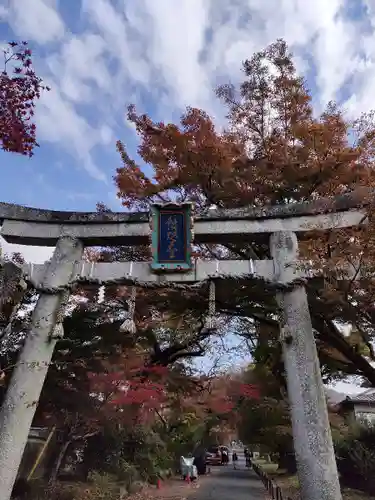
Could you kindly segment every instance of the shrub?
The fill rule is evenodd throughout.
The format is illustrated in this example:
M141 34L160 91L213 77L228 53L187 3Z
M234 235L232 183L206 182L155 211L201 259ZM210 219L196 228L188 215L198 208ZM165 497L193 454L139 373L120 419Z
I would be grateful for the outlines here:
M349 487L359 489L370 494L375 494L375 426L359 426L354 428L343 438L335 443L335 448L337 464L342 484Z
M132 464L127 461L123 459L119 459L118 466L116 469L116 473L118 480L124 484L128 487L133 483L139 480L140 476L138 471L134 464Z
M151 429L147 429L140 426L137 426L130 429L120 429L106 428L98 435L89 441L84 453L84 463L89 471L98 471L116 476L118 480L128 485L135 481L148 481L155 482L162 472L171 467L172 460L165 443L156 432Z
M120 487L113 476L107 474L91 473L88 483L80 483L70 484L62 482L58 482L52 485L47 486L41 482L33 484L32 493L28 500L114 500L118 500L120 493Z
M32 490L30 496L30 500L52 500L50 499L59 500L75 500L76 497L75 492L75 486L62 483L57 483L50 486L38 481L32 484Z

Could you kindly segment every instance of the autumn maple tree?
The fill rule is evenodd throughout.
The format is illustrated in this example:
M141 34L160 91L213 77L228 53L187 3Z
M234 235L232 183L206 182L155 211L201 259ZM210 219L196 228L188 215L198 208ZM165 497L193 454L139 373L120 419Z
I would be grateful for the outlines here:
M297 73L286 42L279 40L242 63L244 79L240 86L224 85L217 89L217 94L227 109L227 128L221 131L205 111L187 107L178 124L155 122L148 115L138 113L133 105L128 108L128 119L135 128L139 137L138 159L131 158L123 142L118 141L117 148L122 162L115 176L119 197L130 210L147 209L153 201L194 201L197 211L201 212L211 207L228 208L247 206L255 207L327 199L350 192L358 203L373 201L375 128L374 113L363 113L358 119L350 120L336 103L329 103L321 114L315 114L306 81ZM309 303L321 358L333 364L331 373L361 374L375 386L375 370L362 354L364 344L368 345L368 355L372 356L371 340L374 329L374 286L371 274L375 261L375 237L370 209L369 224L343 230L335 229L300 235L301 257L307 257L313 266L324 268L326 278L310 280L308 284ZM249 338L259 337L259 331L267 342L277 342L278 321L274 293L264 283L248 282L241 288L235 280L228 280L224 286L218 283L216 297L219 314L246 319ZM269 259L268 234L255 234L251 242L227 244L221 247L201 245L199 251L203 257L216 258ZM363 279L346 281L337 279L337 266L349 263L360 273ZM199 293L186 295L180 302L186 307L201 313L206 302ZM356 345L348 341L336 326L341 323L355 325L358 334ZM283 363L276 363L281 371Z
M122 303L123 292L109 289L102 303L97 303L97 292L90 290L84 291L86 300L80 301L64 320L65 337L58 342L37 409L34 425L51 427L56 425L61 441L51 468L51 480L55 480L69 455L75 448L88 450L83 465L87 472L92 467L108 467L107 459L114 445L125 448L116 451L117 456L128 456L129 451L126 446L136 449L134 466L142 467L137 461L140 454L147 454L150 445L145 436L152 436L170 450L175 450L180 436L194 435L191 430L194 426L187 416L189 412L183 403L188 398L196 402L202 387L200 379L192 375L185 361L189 358L190 350L197 349L194 340L199 341L194 332L173 332L173 322L163 331L158 323L137 321L139 328L135 335L125 334L119 331L122 320L117 317L118 310L124 307ZM141 318L149 305L141 295L137 313ZM194 419L199 433L205 426L204 412ZM202 398L200 408L206 407L206 399ZM1 361L6 363L8 357L5 353ZM10 371L6 370L7 376L5 382L9 381ZM173 460L167 453L164 459Z
M35 104L44 89L49 90L35 72L32 62L32 54L27 42L10 42L3 51L4 60L2 70L0 74L0 146L3 151L14 152L31 157L34 149L38 145L36 138L36 126L33 119L34 115Z
M229 126L224 132L219 132L211 119L204 111L189 107L181 118L180 125L155 123L146 115L137 114L133 105L128 108L128 119L135 126L141 141L138 150L139 157L153 168L153 177L147 177L140 166L129 156L123 143L119 141L117 145L123 164L117 171L116 179L120 197L125 205L134 208L140 204L147 205L152 199L173 196L180 200L190 199L202 207L213 204L228 207L307 200L342 193L361 185L367 186L375 181L372 170L373 114L364 115L352 124L347 121L338 107L332 102L318 118L314 116L309 93L302 77L297 76L292 58L284 41L278 41L243 63L245 80L238 89L231 85L223 85L217 89L217 93L227 106ZM349 136L350 131L354 131L354 137Z

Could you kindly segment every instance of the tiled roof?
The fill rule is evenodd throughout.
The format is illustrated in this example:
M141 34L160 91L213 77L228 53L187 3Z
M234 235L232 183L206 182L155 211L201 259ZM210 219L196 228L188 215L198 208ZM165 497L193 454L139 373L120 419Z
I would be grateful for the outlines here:
M372 388L364 392L354 396L347 396L346 401L354 403L374 403L375 405L375 389Z

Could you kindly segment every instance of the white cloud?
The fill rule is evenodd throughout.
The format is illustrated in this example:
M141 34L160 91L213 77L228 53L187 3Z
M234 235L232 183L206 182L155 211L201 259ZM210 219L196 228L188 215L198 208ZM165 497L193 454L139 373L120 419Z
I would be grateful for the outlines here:
M7 20L8 16L8 8L4 5L0 5L0 19L3 23L4 22Z
M116 82L113 77L119 76L123 79L122 84L130 84L134 82L138 84L150 84L150 70L153 64L145 58L143 53L143 40L148 37L149 30L146 12L142 11L142 1L135 6L131 3L127 2L127 10L122 10L116 9L113 3L108 0L82 0L82 9L83 13L91 24L92 29L96 29L103 38L106 44L108 53L111 61L115 61L118 65L116 74L112 74L112 84L117 92ZM138 13L143 12L145 16L144 20Z
M209 3L204 0L181 0L177 3L167 1L155 2L151 0L144 0L145 9L152 20L152 28L149 34L149 58L158 73L163 76L163 83L170 91L170 96L178 107L183 107L187 105L195 105L207 99L207 94L211 94L211 85L210 76L200 59L205 48L205 37L206 31L209 27Z
M24 0L9 0L8 21L15 32L22 33L23 39L31 39L41 44L45 44L52 41L56 41L64 37L65 29L64 23L56 9L57 5L55 0L32 0L32 7L29 2L27 8Z
M114 137L113 131L108 125L104 124L100 127L99 131L102 144L107 145L114 142L115 138Z
M345 12L349 0L317 0L313 4L302 0L171 0L139 0L135 2L120 0L76 0L81 8L81 33L71 29L67 10L62 19L58 0L33 0L33 9L25 9L25 0L9 0L2 12L16 35L44 47L46 55L43 60L37 60L43 52L35 51L35 58L52 91L43 95L37 109L38 137L65 149L96 179L105 180L113 174L96 165L95 152L111 145L117 137L134 140L133 131L123 125L122 117L126 104L134 101L141 108L150 110L159 119L175 119L186 105L201 106L221 120L224 112L212 89L220 82L239 80L242 60L279 37L284 37L295 51L297 67L309 75L311 87L315 90L314 101L322 108L330 98L344 98L346 107L352 115L371 107L375 84L375 9L372 0L362 0L362 6L367 5L367 20L350 19Z
M40 101L36 114L36 119L39 131L44 140L59 144L67 149L71 152L81 161L83 166L91 176L101 181L107 181L106 176L95 163L92 158L91 150L98 143L98 139L101 135L88 122L85 117L77 113L72 103L63 97L57 88L50 92L44 92Z
M96 91L109 91L111 84L111 77L106 66L105 56L107 49L104 40L100 36L90 33L79 36L72 36L62 44L60 54L47 60L50 69L60 86L62 94L72 101L79 103L83 101L94 101Z
M170 0L140 0L133 2L122 0L80 0L82 32L70 32L69 17L65 11L65 27L57 0L33 0L33 9L24 9L25 0L9 0L7 19L15 34L47 48L46 58L41 65L43 75L51 82L52 90L43 100L38 112L40 138L59 144L79 160L90 175L102 181L106 176L95 163L94 149L108 146L116 136L131 134L128 128L115 130L115 125L121 126L123 110L128 103L134 102L142 108L150 108L158 119L175 119L187 104L202 107L221 120L224 113L212 90L219 82L239 80L242 61L279 37L285 38L295 53L298 70L308 73L310 86L315 90L314 101L320 109L331 99L344 99L346 108L352 115L372 106L375 83L375 9L372 0L358 0L358 7L367 5L367 20L350 19L347 14L348 0L317 0L313 4L302 0Z
M51 257L53 252L53 248L48 247L44 247L28 246L8 243L0 236L0 244L2 255L6 255L10 256L14 253L21 253L27 262L38 264L42 264Z

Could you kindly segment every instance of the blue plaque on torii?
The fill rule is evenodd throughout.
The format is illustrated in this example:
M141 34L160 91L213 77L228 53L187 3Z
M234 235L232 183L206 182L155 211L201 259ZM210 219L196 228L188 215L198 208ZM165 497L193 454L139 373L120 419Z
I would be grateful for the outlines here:
M166 204L152 204L151 211L152 243L152 256L151 269L157 272L169 272L188 271L192 269L192 241L193 237L192 232L192 203L186 203L180 204L168 203Z

